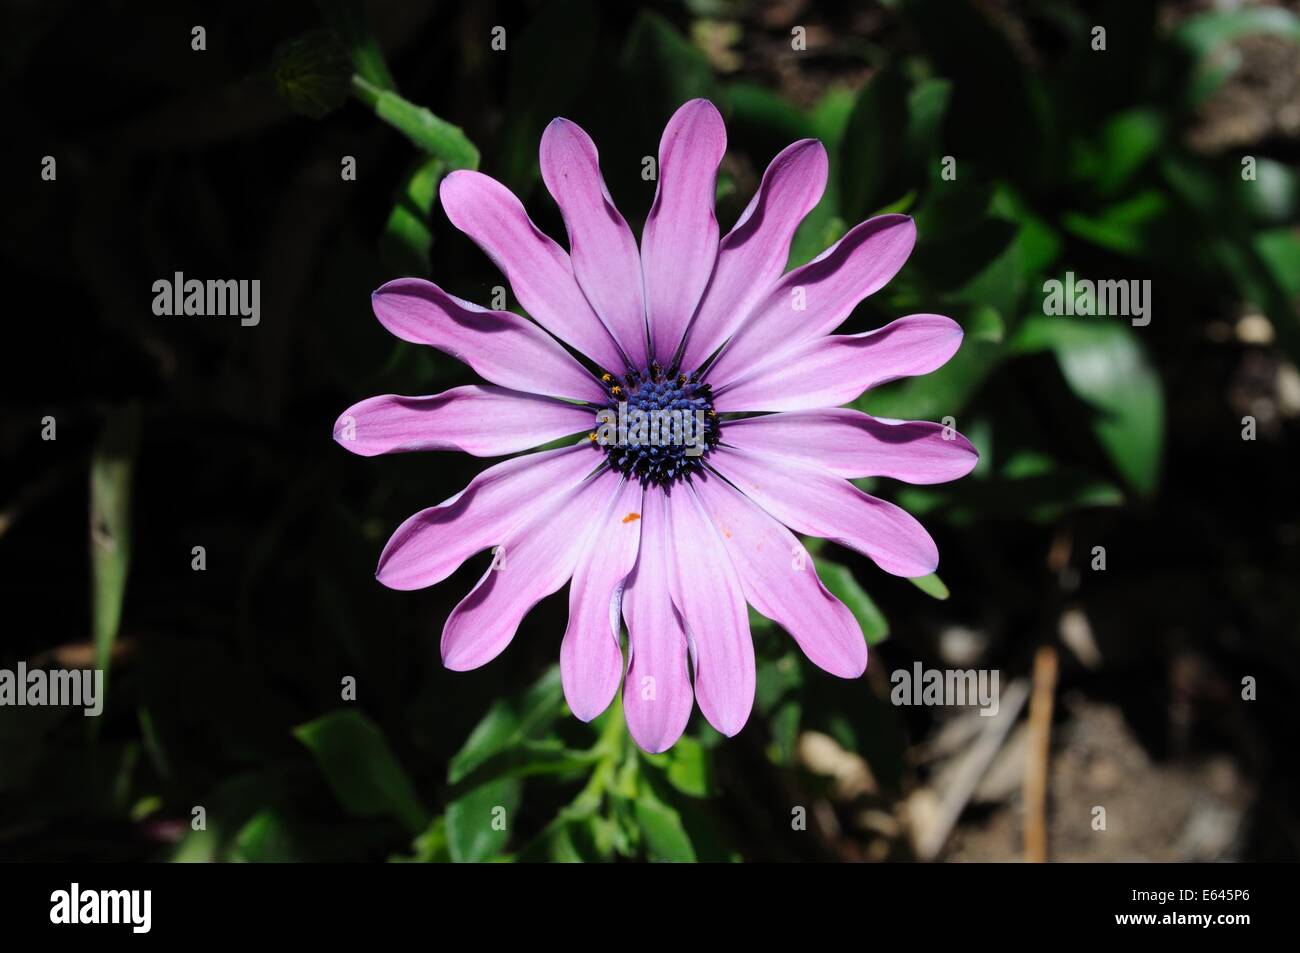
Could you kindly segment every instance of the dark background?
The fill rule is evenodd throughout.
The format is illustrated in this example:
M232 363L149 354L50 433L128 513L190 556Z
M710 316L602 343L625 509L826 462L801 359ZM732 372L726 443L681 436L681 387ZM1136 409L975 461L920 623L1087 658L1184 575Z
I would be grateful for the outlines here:
M110 659L108 710L99 720L61 709L0 709L0 857L7 859L907 859L916 858L982 721L968 713L890 706L888 673L913 665L992 668L1030 682L1036 651L1059 666L1049 762L1048 858L1060 860L1294 860L1300 852L1296 772L1300 551L1297 506L1300 34L1295 4L1249 4L1232 15L1184 2L602 3L53 3L0 4L5 137L0 255L7 297L0 438L0 666L79 667ZM338 413L373 393L433 393L474 379L452 359L391 339L371 316L367 293L389 278L417 273L484 305L503 278L444 217L429 186L456 158L408 138L348 90L354 70L464 130L484 171L514 187L543 231L562 239L563 226L536 173L536 143L547 120L565 114L593 135L611 193L637 233L654 193L639 173L672 110L693 95L713 98L729 122L717 213L725 233L780 147L808 134L828 143L833 185L796 240L791 263L807 260L862 218L885 208L917 216L918 250L895 282L856 311L847 329L863 330L914 310L948 313L967 328L964 352L940 373L866 396L857 406L889 416L955 420L982 450L977 474L949 487L874 487L919 515L940 542L942 601L830 545L818 553L877 643L866 679L843 684L806 664L778 629L756 626L761 682L754 718L736 739L722 741L697 716L673 755L646 759L562 712L552 671L567 610L564 591L538 606L503 657L473 674L446 673L436 659L441 622L487 563L484 555L431 591L392 593L372 579L380 547L403 518L456 492L486 463L451 453L353 458L329 438ZM1031 728L1013 729L938 858L1000 860L1022 857ZM1043 318L1042 281L1064 275L1152 281L1153 320ZM188 277L262 280L262 319L154 316L152 283L179 270ZM510 806L509 833L487 834L464 818L495 803ZM582 801L596 752L623 777ZM791 805L808 807L808 831L790 830ZM357 181L340 179L340 157L356 157ZM344 676L357 679L357 702L339 699ZM806 27L807 51L790 50L793 27ZM942 156L957 159L956 181L939 177ZM190 48L193 25L206 27L206 51ZM1242 181L1242 156L1255 157L1259 177ZM193 806L206 808L207 830L191 830ZM57 180L40 178L45 155L57 158ZM1096 805L1107 807L1108 830L1091 829ZM1107 28L1106 50L1090 48L1095 24ZM1093 546L1106 547L1106 571L1091 569ZM490 48L495 25L506 27L507 50ZM44 416L57 420L57 440L41 440ZM1257 419L1257 439L1242 440L1243 416Z

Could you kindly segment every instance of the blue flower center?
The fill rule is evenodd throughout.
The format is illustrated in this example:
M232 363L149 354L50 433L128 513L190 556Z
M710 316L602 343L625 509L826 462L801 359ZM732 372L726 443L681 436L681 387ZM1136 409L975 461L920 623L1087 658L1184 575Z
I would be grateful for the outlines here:
M588 437L604 448L610 467L638 480L644 485L667 486L702 469L704 459L718 441L719 421L713 409L710 385L693 376L667 374L656 362L647 369L629 372L621 377L606 373L600 378L608 395L608 405L597 412L597 428Z

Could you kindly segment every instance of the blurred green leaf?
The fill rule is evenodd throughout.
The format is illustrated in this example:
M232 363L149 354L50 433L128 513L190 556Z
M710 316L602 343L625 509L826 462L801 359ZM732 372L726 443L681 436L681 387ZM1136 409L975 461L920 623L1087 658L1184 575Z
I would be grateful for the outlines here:
M1300 236L1292 228L1280 228L1257 234L1255 241L1255 249L1260 258L1286 293L1293 297L1300 296Z
M828 590L849 608L861 627L866 641L871 646L887 639L889 632L888 622L869 595L861 586L848 568L838 563L819 557L814 560L818 574Z
M496 158L502 180L526 200L538 177L538 143L547 123L564 112L583 87L595 50L601 10L592 0L554 0L542 6L527 27L511 43L510 83L506 101L509 120L505 125Z
M400 132L423 151L444 161L450 169L477 169L480 158L479 153L460 128L436 116L426 108L414 105L393 91L380 88L359 75L353 75L352 86L354 94L374 111L376 116Z
M1158 480L1163 447L1164 416L1163 393L1159 377L1146 358L1131 327L1122 321L1108 318L1074 319L1058 316L1033 315L1023 323L1012 346L1020 353L1051 349L1071 390L1094 410L1093 431L1123 479L1145 497L1154 494Z
M899 0L898 8L930 58L936 73L952 83L952 101L945 113L944 133L948 151L966 162L1002 169L1015 181L1037 182L1039 169L1047 166L1052 159L1044 145L1047 108L1040 78L1023 65L1019 53L997 21L971 0Z
M1164 135L1164 122L1158 113L1151 109L1139 108L1114 115L1108 119L1095 139L1075 140L1070 174L1073 179L1090 184L1095 191L1102 195L1111 195L1121 189L1162 144Z
M1162 161L1162 169L1172 190L1195 215L1204 231L1204 244L1211 257L1235 285L1241 296L1264 312L1272 324L1280 343L1294 362L1300 363L1300 311L1287 289L1291 282L1275 273L1271 261L1260 255L1255 238L1238 206L1227 200L1232 193L1222 187L1222 180L1202 164L1183 156L1169 156Z
M476 863L489 859L503 850L510 836L509 826L513 823L522 796L522 785L517 779L508 778L483 785L449 804L446 813L446 832L451 859L460 863Z
M446 820L442 815L434 819L426 830L420 833L412 842L412 853L410 857L398 856L391 859L395 862L439 863L451 860L447 839Z
M1061 220L1066 230L1105 249L1139 258L1152 250L1159 250L1161 244L1155 240L1155 230L1164 227L1171 203L1163 191L1150 189L1104 208L1098 215L1087 215L1076 212L1067 212Z
M587 763L578 755L564 751L558 744L528 745L560 716L563 710L563 695L558 666L553 666L516 701L503 698L495 702L448 765L448 779L453 785L452 799L446 811L449 850L453 859L460 862L482 861L502 851L509 838L509 829L522 794L519 776L546 769L578 768Z
M645 837L652 859L678 863L695 863L696 854L677 811L654 798L649 789L645 789L635 803L636 818Z
M265 809L253 816L237 834L235 840L235 850L239 859L253 863L293 861L297 859L294 836L288 821L275 809Z
M430 158L421 161L403 183L396 203L390 214L381 239L381 251L390 269L396 274L409 275L427 275L430 271L429 254L432 242L430 217L438 186L446 169L443 159Z
M711 789L708 753L698 740L685 734L669 751L656 755L645 755L646 760L662 769L669 783L679 791L692 797L705 798L712 793Z
M492 757L519 745L548 728L562 714L564 701L558 665L553 666L516 701L501 699L494 703L458 752L449 762L448 779L454 784L463 780Z
M949 598L950 594L949 590L937 574L931 574L926 576L909 578L909 581L923 592L938 600L945 600Z
M940 143L943 125L952 95L952 83L943 78L931 78L920 82L908 93L907 102L906 164L914 170L927 170L929 176L918 174L918 181L940 178Z
M362 713L354 709L333 711L295 729L294 734L310 751L341 804L348 812L365 817L388 815L399 821L414 835L426 826L429 819L412 783L380 729Z
M908 122L908 90L906 81L899 69L888 67L875 74L859 92L840 146L839 184L841 213L846 220L856 222L865 218L878 204L898 198L884 193L899 158L899 144L904 141Z
M104 671L106 681L112 651L119 630L132 552L131 512L134 466L139 444L140 416L139 406L133 403L114 412L105 425L90 463L90 524L89 531L92 575L93 634L96 668Z
M663 16L646 9L641 9L629 32L622 58L624 68L633 77L648 108L666 117L686 101L700 97L711 97L715 94L713 72L706 56L686 39Z
M936 513L952 526L969 527L982 522L1028 520L1039 523L1053 524L1067 513L1082 509L1123 505L1125 497L1117 485L1074 468L1061 466L1048 459L1038 471L1028 472L1018 466L1019 458L1012 458L998 475L942 487L908 486L897 491L895 502L920 519Z
M753 83L739 82L729 86L727 99L731 109L728 126L735 128L748 128L779 141L789 142L808 137L816 138L818 134L813 122L808 115L768 88Z

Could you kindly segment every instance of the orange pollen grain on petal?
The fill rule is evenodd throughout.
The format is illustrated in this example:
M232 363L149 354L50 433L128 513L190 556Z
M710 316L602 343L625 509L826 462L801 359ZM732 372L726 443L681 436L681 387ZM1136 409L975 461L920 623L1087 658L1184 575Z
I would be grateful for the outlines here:
M641 518L639 513L635 512L630 512L621 520L624 524L632 522Z

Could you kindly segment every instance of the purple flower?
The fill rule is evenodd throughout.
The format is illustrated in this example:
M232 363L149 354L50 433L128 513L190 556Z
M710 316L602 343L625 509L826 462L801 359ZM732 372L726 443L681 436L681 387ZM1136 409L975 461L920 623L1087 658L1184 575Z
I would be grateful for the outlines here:
M827 179L827 153L817 140L800 140L776 156L737 225L721 241L714 213L715 179L727 143L722 118L710 101L683 104L667 125L659 149L658 188L639 246L604 185L594 144L576 124L556 118L542 135L541 173L567 224L569 253L536 228L515 196L486 174L455 171L441 185L441 202L450 220L496 262L531 319L475 306L421 279L396 279L373 293L374 314L393 335L450 353L490 382L426 397L375 396L348 409L336 425L335 438L358 455L435 449L498 457L582 433L573 445L509 458L480 473L461 493L403 522L382 552L376 575L389 588L414 589L439 583L475 553L494 548L494 564L447 618L440 647L446 667L472 670L500 654L532 606L570 581L569 618L561 647L562 685L575 716L588 721L607 709L621 683L630 734L648 752L664 751L682 734L695 700L707 720L725 736L738 733L750 715L756 670L746 604L785 628L812 662L837 677L858 677L868 662L865 641L853 614L823 586L794 533L823 537L863 553L890 574L918 577L935 571L939 553L929 533L908 513L853 486L853 478L880 476L927 485L968 474L978 458L969 441L937 424L878 419L840 406L882 382L933 371L961 345L962 329L948 317L918 313L861 335L832 334L860 301L886 284L906 261L916 237L910 217L886 214L862 223L809 264L783 274L795 228L821 197ZM629 633L627 668L620 647L620 613Z

